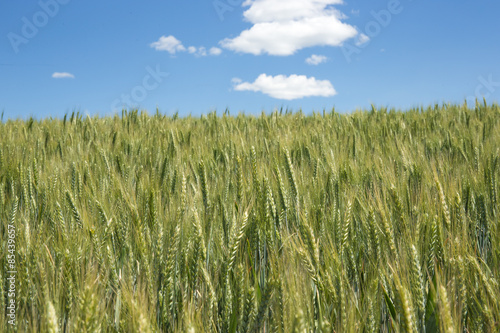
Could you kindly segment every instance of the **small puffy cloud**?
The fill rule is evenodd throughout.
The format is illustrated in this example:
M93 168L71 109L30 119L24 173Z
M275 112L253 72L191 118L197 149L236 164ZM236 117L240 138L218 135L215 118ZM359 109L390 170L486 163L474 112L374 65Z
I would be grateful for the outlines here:
M195 56L202 57L209 55L207 54L215 56L222 54L222 50L216 47L213 47L208 50L208 53L206 48L202 46L200 47L189 46L187 49L187 50L190 54L194 54Z
M207 54L206 48L204 47L199 47L198 50L197 55L200 56L206 56Z
M72 74L67 72L55 72L52 74L52 78L59 79L73 79L76 77Z
M171 36L161 36L158 41L151 43L150 46L151 47L158 51L166 51L170 53L170 54L174 54L177 52L185 51L186 49L179 40L174 37L175 36L169 35Z
M193 46L185 47L178 39L171 35L167 36L161 36L158 41L151 43L150 46L151 47L158 51L166 51L173 55L178 52L182 52L186 51L189 53L199 57L203 57L208 55L208 54L216 56L221 54L222 50L217 47L213 47L208 50L203 46L197 47Z
M211 49L210 47L209 54L212 55L217 56L221 54L222 52L222 50L220 48L216 47L212 47Z
M198 47L193 46L185 47L182 42L175 38L175 37L171 35L169 36L164 36L160 37L158 41L151 43L150 46L156 50L161 51L166 51L173 55L178 52L186 51L191 54L201 57L207 56L208 54L216 56L221 54L222 50L216 47L212 47L208 52L206 48L202 46Z
M327 57L326 56L313 54L314 55L312 55L306 59L306 63L310 65L318 65L327 61Z
M357 46L360 46L370 41L370 39L366 34L362 33L358 36L358 39L356 43Z
M198 57L202 56L206 56L207 55L206 48L202 46L198 48L193 46L189 46L191 47L188 47L188 52L192 54L193 54Z
M249 91L260 92L278 99L290 100L316 96L324 97L328 97L336 95L336 92L330 81L326 80L318 80L313 77L307 77L304 75L294 75L286 76L282 75L272 76L265 74L261 74L253 83L243 82L239 78L234 78L232 81L234 85L234 90L239 91Z
M291 55L301 49L316 46L341 46L343 42L358 35L356 28L341 21L345 16L330 6L342 3L342 0L246 0L242 6L250 6L244 13L245 19L254 25L250 28L241 32L239 36L231 39L227 38L220 42L221 46L233 51L258 55L265 54L285 56Z

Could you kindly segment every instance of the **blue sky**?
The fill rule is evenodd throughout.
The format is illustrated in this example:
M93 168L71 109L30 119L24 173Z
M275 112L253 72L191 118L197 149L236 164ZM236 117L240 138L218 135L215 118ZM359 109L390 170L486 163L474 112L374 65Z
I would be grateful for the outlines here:
M0 111L5 113L4 118L59 117L68 112L77 111L91 114L108 115L124 108L136 107L154 112L158 108L164 114L197 115L215 110L221 113L227 108L233 113L258 114L282 107L307 112L335 109L345 113L374 104L404 109L415 106L447 102L457 103L484 96L491 102L500 100L500 28L498 21L500 1L392 0L233 0L147 1L7 0L0 3Z

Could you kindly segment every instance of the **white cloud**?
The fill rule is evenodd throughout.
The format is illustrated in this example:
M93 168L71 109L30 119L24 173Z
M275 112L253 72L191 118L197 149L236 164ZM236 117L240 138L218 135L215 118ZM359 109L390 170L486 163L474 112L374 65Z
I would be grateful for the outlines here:
M188 53L203 57L208 55L208 54L216 56L221 54L222 50L217 47L213 47L207 52L206 48L202 46L198 47L193 46L185 47L178 39L171 35L167 36L161 36L158 41L151 43L150 46L151 47L158 51L166 51L173 55L178 52L188 51Z
M72 74L67 72L55 72L52 74L52 78L59 79L63 79L68 78L73 79L76 77Z
M219 55L223 52L222 51L220 48L216 47L211 47L209 51L210 55L218 56Z
M362 33L358 36L358 39L356 43L356 46L360 46L368 42L369 40L370 42L370 39L366 34Z
M200 56L205 56L207 55L206 48L204 47L199 47L198 50L197 55Z
M318 65L322 63L327 61L327 57L323 55L318 55L314 54L312 55L306 59L306 63L312 65Z
M232 39L226 38L220 42L220 46L234 51L259 55L265 53L284 56L291 55L303 48L315 46L340 46L345 40L355 37L358 33L354 27L340 21L346 17L330 5L340 4L343 0L246 0L242 6L250 6L244 13L245 19L254 25L250 28L245 30L238 36Z
M273 76L269 76L265 74L261 74L253 83L243 82L239 78L234 78L232 81L234 85L234 90L239 91L248 91L261 92L274 98L288 100L299 99L305 97L319 96L324 97L328 97L336 95L336 92L330 81L326 80L317 80L313 77L307 77L304 75L295 75L295 74L288 76L281 75Z
M342 4L342 0L246 0L242 5L251 7L243 13L246 20L252 23L273 22L283 22L321 16L325 14L337 13L330 5Z
M170 53L170 54L174 54L177 52L185 51L186 49L179 40L174 37L175 36L169 35L171 36L161 36L158 41L151 43L150 46L151 47L158 51L166 51Z
M198 57L204 56L208 55L207 54L206 48L202 46L198 48L193 46L190 46L188 49L189 53L193 54Z
M222 51L220 48L214 47L210 48L207 53L207 49L204 47L203 46L199 47L189 46L187 49L187 50L190 54L194 54L196 56L201 57L206 56L209 54L215 56L219 55L223 52Z

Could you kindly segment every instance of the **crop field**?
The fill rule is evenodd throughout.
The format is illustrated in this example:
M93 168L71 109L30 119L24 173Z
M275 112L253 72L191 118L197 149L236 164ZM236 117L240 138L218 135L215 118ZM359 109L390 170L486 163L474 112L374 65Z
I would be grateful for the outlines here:
M330 112L306 114L277 111L259 116L218 114L184 118L131 110L112 117L88 117L73 112L62 119L10 120L0 123L0 214L1 252L0 331L5 332L481 332L500 331L500 232L498 203L500 188L500 106L477 103L473 105L443 105L400 111L374 108L349 114ZM8 324L14 312L17 323L15 328Z

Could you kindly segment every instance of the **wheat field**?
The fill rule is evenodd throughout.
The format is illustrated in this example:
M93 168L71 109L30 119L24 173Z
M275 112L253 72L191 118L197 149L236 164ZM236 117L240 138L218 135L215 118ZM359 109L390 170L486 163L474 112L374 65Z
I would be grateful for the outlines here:
M452 332L498 332L500 328L500 235L498 199L500 170L500 107L478 102L474 105L440 105L401 111L374 108L347 114L332 112L312 113L277 111L259 116L210 113L200 117L154 114L133 110L109 117L68 114L63 119L11 120L0 123L0 174L1 260L0 332ZM16 327L8 323L8 245L8 225L15 227Z

